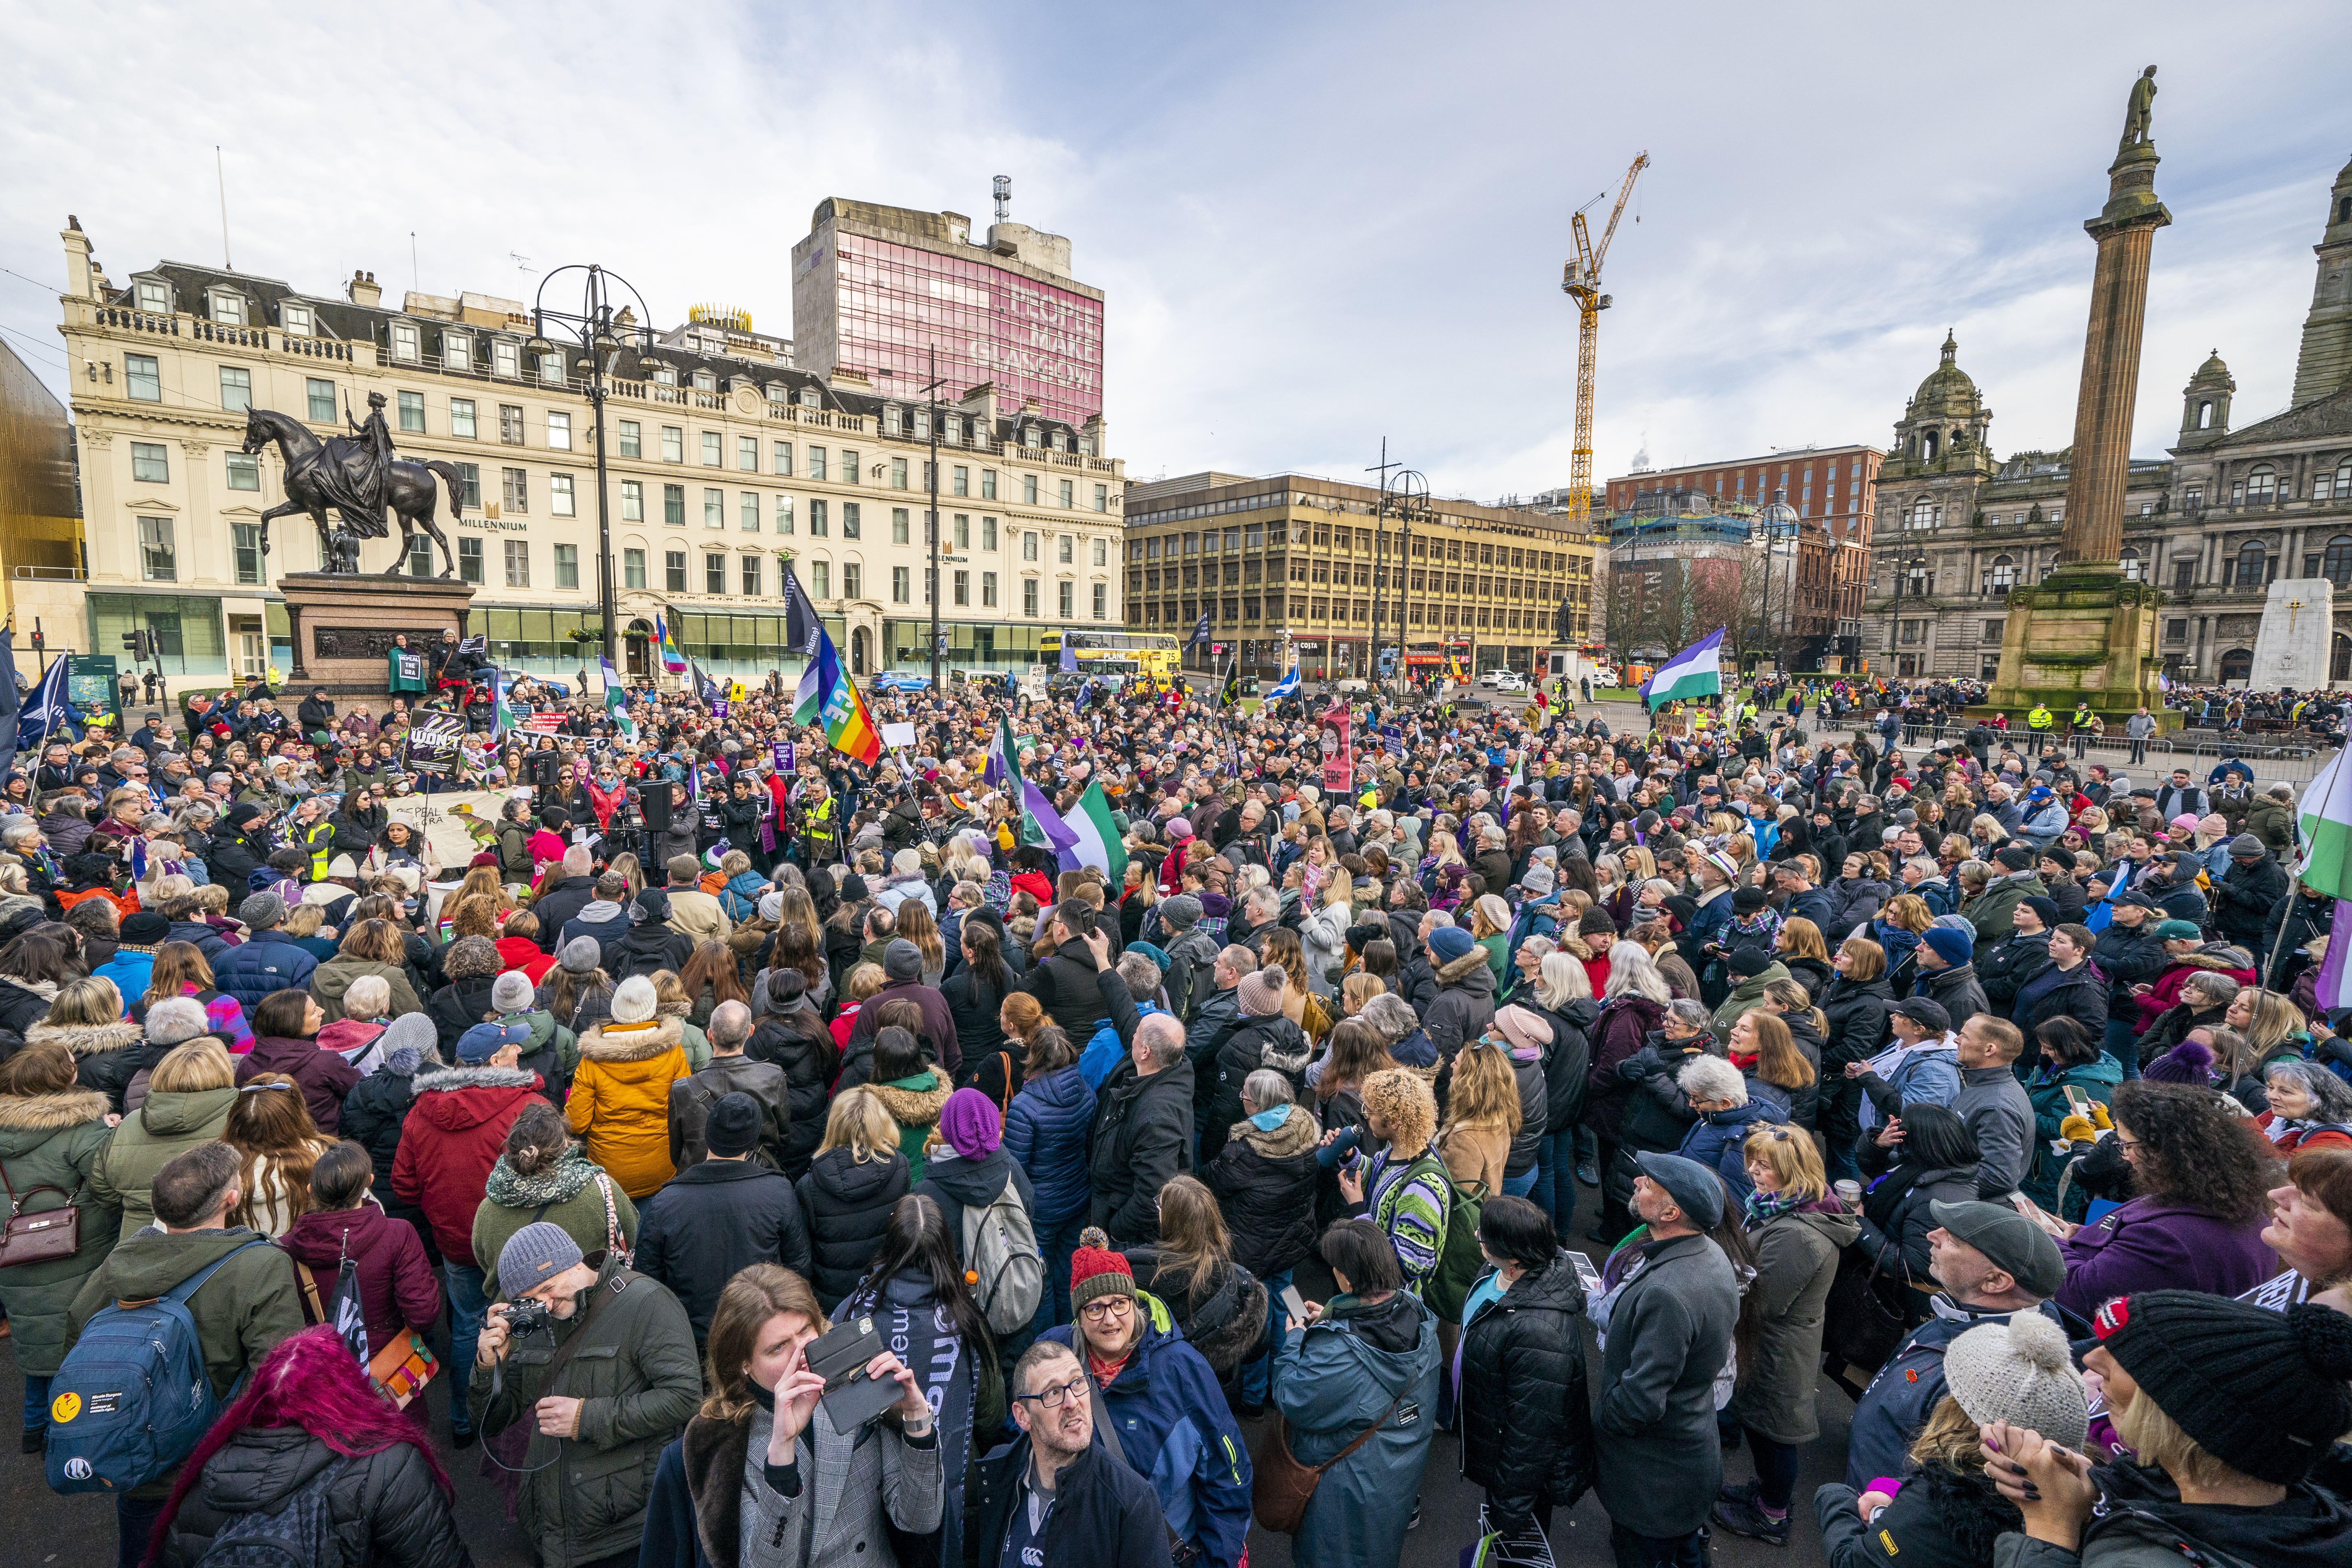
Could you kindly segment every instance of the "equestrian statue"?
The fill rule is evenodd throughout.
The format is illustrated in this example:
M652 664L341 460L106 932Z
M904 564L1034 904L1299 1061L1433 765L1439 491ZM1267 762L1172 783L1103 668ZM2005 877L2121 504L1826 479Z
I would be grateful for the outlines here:
M283 461L286 500L261 515L259 546L267 554L269 521L293 513L308 513L319 531L322 562L329 574L356 574L361 540L390 537L384 513L388 506L402 526L400 550L385 576L400 574L419 527L440 547L444 578L457 574L451 544L436 520L436 474L448 489L453 516L460 513L462 476L455 464L439 459L421 462L394 459L383 410L387 400L382 393L369 394L370 416L363 424L345 416L353 434L320 440L303 421L276 411L250 408L243 452L252 456L274 440ZM330 527L328 508L340 514L340 525Z

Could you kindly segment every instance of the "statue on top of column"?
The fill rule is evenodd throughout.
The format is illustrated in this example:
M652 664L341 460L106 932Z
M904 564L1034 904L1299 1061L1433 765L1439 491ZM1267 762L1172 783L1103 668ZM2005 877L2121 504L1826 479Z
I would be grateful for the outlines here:
M2136 146L2152 144L2152 100L2158 90L2154 79L2158 67L2150 64L2134 83L2129 94L2126 122L2118 152L2126 152Z

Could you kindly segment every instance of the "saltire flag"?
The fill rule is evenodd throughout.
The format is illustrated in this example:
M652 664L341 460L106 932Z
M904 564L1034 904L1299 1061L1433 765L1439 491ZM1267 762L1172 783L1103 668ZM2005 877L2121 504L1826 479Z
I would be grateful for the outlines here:
M1638 688L1646 704L1654 706L1674 700L1720 695L1722 689L1719 658L1724 628L1719 629L1672 657Z
M1290 669L1276 685L1267 695L1266 701L1270 703L1279 701L1295 694L1300 684L1300 670L1295 662Z
M2316 1005L2323 1012L2352 1005L2352 916L2347 894L2352 894L2352 768L2347 765L2347 752L2340 749L2305 788L2300 805L2300 829L2305 850L2294 874L2302 884L2336 900L2334 919L2347 923L2330 926L2335 935L2330 941L2316 979Z
M844 677L831 637L819 627L815 661L820 703L818 712L828 739L834 748L871 766L878 758L882 748L878 730L853 682Z
M600 656L599 661L607 713L619 733L632 742L636 739L636 725L626 711L627 698L618 673L608 656Z
M494 668L491 672L491 689L493 700L494 734L502 734L520 727L520 721L509 700L509 692L506 673L501 669Z
M671 674L684 673L688 666L688 661L681 649L673 640L665 617L657 612L656 621L657 645L664 668Z
M63 730L74 740L81 739L82 726L78 714L67 696L68 658L61 657L49 664L48 668L22 703L16 728L16 750L21 753L38 755L55 731Z
M1065 858L1066 868L1094 868L1104 871L1111 887L1122 886L1128 858L1122 837L1114 822L1112 809L1100 781L1090 782L1066 823L1077 840L1073 850ZM1067 864L1069 857L1075 857L1076 866Z

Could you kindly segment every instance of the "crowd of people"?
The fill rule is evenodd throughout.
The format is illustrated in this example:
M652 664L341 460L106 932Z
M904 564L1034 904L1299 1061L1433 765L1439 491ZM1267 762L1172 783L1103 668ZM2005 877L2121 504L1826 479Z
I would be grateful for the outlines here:
M121 1563L467 1563L457 1487L495 1491L541 1564L1243 1564L1254 1521L1313 1568L1395 1563L1421 1517L1434 1434L1450 1430L1498 1560L1540 1563L1568 1510L1595 1493L1621 1564L1698 1564L1715 1532L1819 1544L1835 1564L2340 1563L2352 1544L2352 1055L2321 996L2331 903L2294 885L2294 792L2239 765L2134 781L2031 732L1807 732L1765 698L1643 731L1565 712L1358 702L1344 728L1291 700L1239 715L1146 685L1037 701L990 682L875 697L873 717L916 738L864 763L833 750L778 680L718 706L688 692L552 700L545 728L482 731L462 766L504 796L473 855L443 859L409 813L408 693L376 720L313 693L289 724L265 694L26 758L0 793L0 1306L25 1386L24 1446L60 1492L110 1494ZM1845 1477L1799 1505L1825 1380L1854 1400ZM1071 822L1107 801L1104 865L1055 846L1015 784ZM436 1457L430 1409L471 1469L454 1478Z

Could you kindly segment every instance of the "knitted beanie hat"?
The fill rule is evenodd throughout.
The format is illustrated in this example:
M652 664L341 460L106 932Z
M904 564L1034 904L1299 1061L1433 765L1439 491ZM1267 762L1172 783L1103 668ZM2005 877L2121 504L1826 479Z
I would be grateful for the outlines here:
M562 968L574 974L585 974L599 969L602 960L601 947L594 938L583 935L572 939L562 948L559 962Z
M2068 1342L2058 1324L2037 1310L2017 1311L2006 1323L1985 1323L1961 1333L1946 1349L1944 1364L1948 1388L1970 1419L1982 1425L2003 1421L2030 1428L2070 1447L2081 1447L2087 1431L2087 1398L2084 1380L2072 1363Z
M584 1260L580 1246L560 1226L542 1220L524 1226L507 1240L499 1255L498 1270L502 1291L510 1299Z
M519 970L510 970L501 973L493 984L491 996L492 1005L502 1013L513 1013L529 1009L534 998L534 989L528 976Z
M953 1091L943 1105L939 1124L941 1134L961 1157L975 1163L983 1160L1002 1143L1002 1119L996 1104L982 1090L969 1087Z
M1725 961L1726 972L1734 978L1746 978L1757 976L1776 962L1769 949L1752 945L1735 949Z
M1965 934L1952 928L1932 927L1920 938L1948 966L1958 967L1968 964L1971 961L1972 944Z
M1079 1242L1072 1256L1071 1297L1074 1313L1094 1300L1113 1295L1135 1296L1136 1290L1132 1268L1123 1255L1110 1248L1108 1237L1101 1228L1090 1226L1082 1231Z
M1469 954L1475 943L1469 931L1457 926L1441 926L1432 931L1428 940L1429 950L1439 963L1450 963Z
M1263 1017L1279 1015L1287 975L1279 964L1267 965L1243 977L1237 987L1237 1001L1240 1013L1246 1017Z
M2236 1470L2263 1480L2291 1486L2302 1479L2318 1457L2352 1424L2352 1318L2305 1302L2278 1312L2236 1300L2189 1290L2158 1290L2113 1299L2098 1310L2094 1325L2102 1345L2189 1438Z
M2185 1041L2143 1068L2143 1078L2151 1081L2189 1084L2200 1088L2210 1087L2212 1068L2216 1059L2210 1048L2197 1041Z
M638 974L623 981L614 993L610 1005L613 1019L619 1024L642 1024L653 1020L657 1010L658 995L651 981Z

